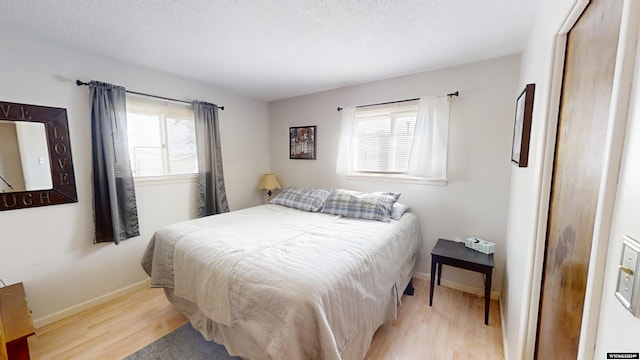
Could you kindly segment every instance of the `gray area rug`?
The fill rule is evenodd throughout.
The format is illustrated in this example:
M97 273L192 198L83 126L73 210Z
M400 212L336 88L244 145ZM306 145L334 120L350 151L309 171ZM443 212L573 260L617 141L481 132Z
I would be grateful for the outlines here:
M231 357L223 346L214 342L205 340L201 334L192 327L190 323L188 323L125 358L125 360L148 360L152 359L169 360L173 360L177 359L184 360L228 360L233 359L242 360L238 357Z

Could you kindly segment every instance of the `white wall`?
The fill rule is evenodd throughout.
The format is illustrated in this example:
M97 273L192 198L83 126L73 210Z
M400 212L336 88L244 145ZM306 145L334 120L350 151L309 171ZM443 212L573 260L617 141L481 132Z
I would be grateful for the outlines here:
M525 168L512 167L507 230L505 245L506 253L505 274L503 282L501 301L507 359L525 359L526 335L529 317L529 303L532 298L532 278L537 235L538 205L541 195L542 177L541 173L548 113L550 105L550 85L555 37L574 3L570 0L543 0L538 2L533 28L522 56L521 72L519 86L523 88L526 83L536 83L536 88L533 114L529 160L529 166Z
M638 155L640 151L640 70L640 57L637 57L633 89L625 139L615 206L605 268L604 283L602 296L595 355L594 359L605 359L608 352L640 352L640 345L637 338L640 333L640 318L634 316L624 308L615 295L619 271L617 266L621 263L622 239L625 234L640 241L640 222L638 218L640 211L640 159Z
M179 99L199 99L226 106L220 113L222 151L229 203L232 210L260 204L262 193L256 190L261 174L270 170L268 146L268 103L236 95L224 90L128 65L55 48L14 35L0 34L2 46L0 96L2 101L67 108L79 203L0 212L0 278L7 283L24 282L29 303L38 324L54 319L57 314L109 293L143 281L146 277L139 264L142 252L154 231L161 226L195 216L195 186L193 182L137 185L137 196L142 236L124 241L118 246L111 244L92 245L93 234L91 184L90 113L87 87L76 87L74 80L99 80L121 85L130 90Z
M500 290L505 252L504 246L509 182L511 169L510 154L516 98L519 93L518 82L520 56L513 55L471 64L368 83L270 103L270 144L272 169L283 186L338 187L367 191L397 191L402 193L401 200L411 205L420 219L425 243L418 272L430 273L430 251L439 237L452 239L475 235L496 242L496 270L493 277L493 290ZM442 95L458 90L461 94L451 102L451 115L448 164L449 183L445 186L438 186L366 181L346 180L335 172L339 133L340 114L335 107L390 101L432 95ZM290 160L288 154L288 127L317 124L317 160ZM482 274L448 267L443 273L443 278L474 287L482 287Z
M531 335L531 322L536 323L536 314L529 314L530 302L537 302L538 279L533 280L536 250L539 249L539 202L545 191L542 175L545 146L548 123L547 116L553 105L551 93L552 68L556 36L575 3L570 0L545 0L539 2L532 31L522 56L522 66L520 84L536 83L536 89L531 138L530 161L528 168L513 168L511 180L509 211L506 242L506 259L505 276L502 291L502 312L507 352L507 357L511 359L521 359L532 355L532 345L527 336Z

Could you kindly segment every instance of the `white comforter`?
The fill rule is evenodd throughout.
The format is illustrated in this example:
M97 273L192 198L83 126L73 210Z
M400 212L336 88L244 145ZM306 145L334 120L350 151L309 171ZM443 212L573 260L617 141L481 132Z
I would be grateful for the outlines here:
M391 291L395 291L398 302L408 279L401 269L412 260L422 244L418 221L413 214L407 213L399 221L383 222L343 218L331 215L305 212L276 205L264 205L176 224L158 231L151 240L142 260L143 269L151 276L152 286L172 288L175 296L195 304L207 317L220 324L243 330L261 349L260 358L286 359L341 359L343 350L360 330Z

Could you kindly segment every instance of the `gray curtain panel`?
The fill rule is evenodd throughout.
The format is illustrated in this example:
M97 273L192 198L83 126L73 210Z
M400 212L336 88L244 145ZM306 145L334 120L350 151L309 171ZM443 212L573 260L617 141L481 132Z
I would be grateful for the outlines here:
M126 112L126 90L122 87L91 80L90 86L93 166L92 170L94 197L94 212L95 234L94 243L111 242L117 244L123 240L140 235L139 228L135 191L128 150Z
M198 215L201 217L222 213L229 212L224 180L219 130L218 109L216 105L203 102L194 101L193 106L194 110L198 165L199 170L198 179L199 194L198 203Z

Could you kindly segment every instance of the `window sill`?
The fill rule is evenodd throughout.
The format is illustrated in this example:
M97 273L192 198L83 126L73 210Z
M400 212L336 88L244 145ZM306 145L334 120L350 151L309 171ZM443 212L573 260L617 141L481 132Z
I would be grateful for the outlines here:
M354 180L377 181L387 182L404 183L425 185L446 186L447 184L447 179L430 179L426 178L412 177L404 175L393 175L371 174L349 174L344 177L348 180Z
M147 186L158 185L173 184L193 182L197 182L198 174L186 174L182 175L174 175L152 176L146 176L134 177L134 181L135 185L140 186Z

